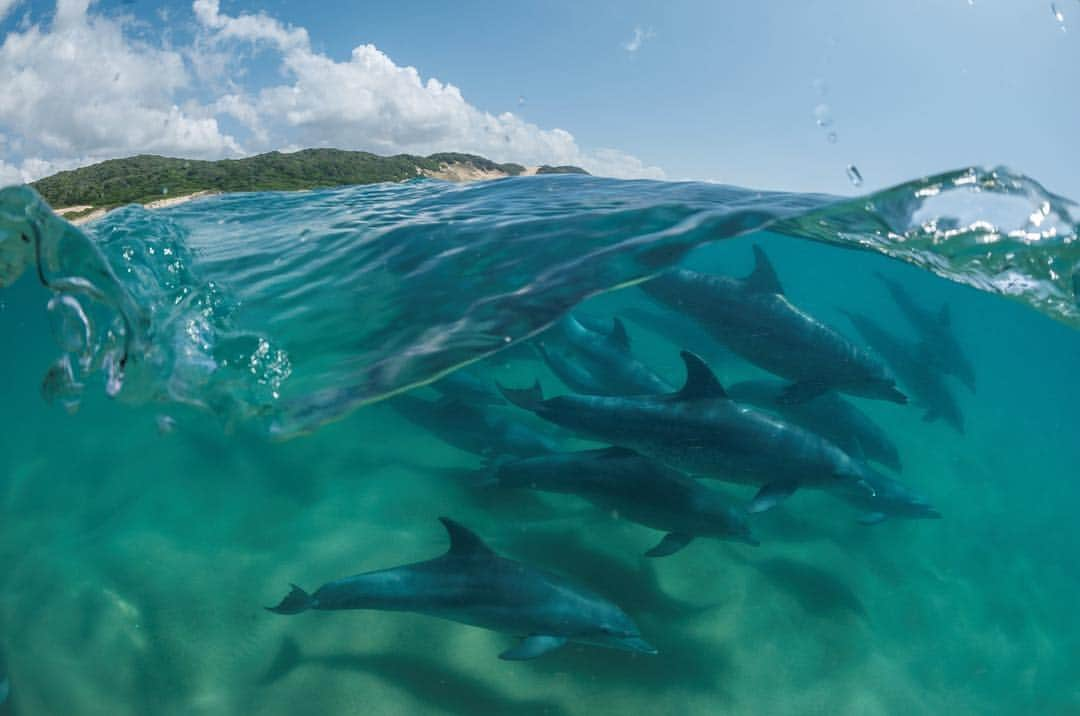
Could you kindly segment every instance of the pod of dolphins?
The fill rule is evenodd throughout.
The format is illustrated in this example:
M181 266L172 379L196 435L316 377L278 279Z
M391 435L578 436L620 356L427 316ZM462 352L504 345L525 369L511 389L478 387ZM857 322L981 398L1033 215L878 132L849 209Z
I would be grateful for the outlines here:
M912 341L893 334L865 315L843 310L865 347L790 302L764 250L754 245L754 270L743 279L676 269L641 285L652 306L631 308L608 320L570 314L531 343L538 357L571 392L546 398L539 382L515 388L484 379L470 369L458 370L434 384L434 400L405 393L387 401L405 418L448 444L483 457L487 465L471 474L473 486L572 494L630 521L664 533L648 557L670 556L700 537L758 545L751 527L753 516L786 501L801 489L820 490L859 510L858 522L869 525L891 518L940 518L928 500L871 462L897 473L902 470L901 454L885 432L843 395L906 404L909 393L928 421L940 419L962 433L964 420L946 375L975 391L975 371L953 335L947 306L938 311L924 307L897 282L880 275L883 286L918 338ZM371 609L422 613L519 637L521 641L499 655L506 660L532 659L572 642L652 654L657 653L618 605L568 580L496 554L480 537L452 519L441 517L451 545L439 558L329 581L311 594L296 586L270 612L292 615L309 610ZM676 389L634 355L623 318L671 341L685 365L685 381ZM707 361L729 361L734 355L777 377L722 385ZM754 486L756 493L745 505L707 484L711 480ZM566 452L559 449L566 435L609 445L605 448ZM531 413L553 429L520 418L518 409Z

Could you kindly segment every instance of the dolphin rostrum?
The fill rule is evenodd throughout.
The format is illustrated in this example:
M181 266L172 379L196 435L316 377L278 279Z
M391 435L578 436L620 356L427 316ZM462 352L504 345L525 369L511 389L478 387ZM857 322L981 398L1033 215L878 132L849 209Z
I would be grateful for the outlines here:
M294 584L290 593L275 607L266 607L271 612L289 615L311 610L337 610L360 609L415 612L523 637L519 644L500 654L500 658L511 660L533 659L571 642L583 643L655 655L656 650L642 638L634 622L615 604L563 578L497 555L474 533L451 519L440 517L451 541L447 553L431 560L352 576L325 584L310 595Z

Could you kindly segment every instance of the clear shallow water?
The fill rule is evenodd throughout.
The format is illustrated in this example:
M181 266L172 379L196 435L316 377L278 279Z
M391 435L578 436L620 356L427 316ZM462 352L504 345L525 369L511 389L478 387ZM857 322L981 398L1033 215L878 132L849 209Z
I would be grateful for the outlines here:
M1075 527L1079 337L1074 330L1075 208L1020 178L963 172L851 202L714 187L566 178L512 180L464 187L428 182L293 194L223 196L153 213L129 207L75 235L15 189L0 195L3 260L12 265L25 232L39 243L47 279L93 320L89 342L71 304L53 309L75 379L88 385L78 396L53 374L46 394L80 407L74 416L41 400L41 376L59 352L43 306L55 295L35 281L34 263L0 295L3 391L0 639L21 713L294 713L298 710L461 713L714 712L718 706L745 713L1072 712L1080 709L1078 635L1071 613L1080 590ZM583 298L655 273L676 261L710 272L745 275L753 240L766 247L792 301L856 339L837 308L858 309L902 335L913 335L873 272L899 279L927 307L950 303L956 335L977 368L977 394L952 384L966 421L963 435L909 407L858 401L895 440L905 463L901 479L929 497L945 519L860 526L852 510L822 494L800 493L783 509L754 518L761 548L703 540L661 561L641 558L661 533L613 517L573 497L475 490L459 477L481 459L449 446L381 403L356 407L533 334ZM308 587L349 574L435 556L446 548L437 515L449 514L477 530L500 552L564 573L620 602L662 654L649 658L579 646L521 665L496 659L512 638L421 616L367 612L276 617L263 611L292 581ZM549 393L563 389L531 355L506 352L477 365L479 375L519 386L539 375ZM683 379L678 347L629 323L635 353L676 386ZM633 288L591 297L579 311L604 317L645 301ZM874 247L986 291L971 290L878 255L796 240L791 235ZM762 375L746 364L724 357L713 365L725 383ZM773 230L690 251L699 243L768 226ZM69 278L90 278L100 300L86 301L87 289ZM528 414L505 409L507 416L543 430ZM51 245L62 236L63 253L49 266ZM306 436L285 442L268 441L267 433Z

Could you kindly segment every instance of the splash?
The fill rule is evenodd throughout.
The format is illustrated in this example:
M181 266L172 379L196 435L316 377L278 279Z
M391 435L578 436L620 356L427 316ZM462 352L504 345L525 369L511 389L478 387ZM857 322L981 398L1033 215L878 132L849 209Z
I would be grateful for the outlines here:
M134 206L112 212L82 232L58 217L27 187L0 189L0 287L31 271L54 295L47 306L62 353L42 385L45 396L75 410L90 379L101 379L108 394L132 402L182 403L209 410L228 422L254 422L283 437L303 433L364 405L430 380L533 336L582 300L594 294L647 280L706 242L767 230L886 254L979 289L1011 297L1078 327L1078 206L1009 171L973 168L925 178L854 200L692 183L635 182L564 176L511 179L464 186L425 181L292 193L237 194L213 197L154 213Z

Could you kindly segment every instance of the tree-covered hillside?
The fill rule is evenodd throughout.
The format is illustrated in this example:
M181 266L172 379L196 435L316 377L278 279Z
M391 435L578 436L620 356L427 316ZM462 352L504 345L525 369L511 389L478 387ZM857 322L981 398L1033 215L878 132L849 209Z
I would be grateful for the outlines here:
M478 156L454 153L435 154L425 157L409 155L381 156L369 153L331 149L308 149L292 153L272 152L242 159L210 161L180 159L148 155L106 161L98 164L56 174L33 183L34 188L54 207L85 205L107 208L134 202L146 203L152 200L204 191L225 191L292 190L403 180L441 171L448 165L513 176L523 173L526 167L513 163L499 164ZM542 167L543 172L584 172L576 167Z

